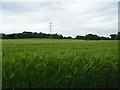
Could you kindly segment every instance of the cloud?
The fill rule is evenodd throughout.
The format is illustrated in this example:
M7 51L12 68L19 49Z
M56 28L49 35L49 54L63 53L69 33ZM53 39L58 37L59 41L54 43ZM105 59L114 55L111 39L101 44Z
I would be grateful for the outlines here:
M117 33L118 29L117 31L118 23L117 25L118 15L117 9L118 5L117 2L86 2L86 0L84 2L80 0L77 0L73 2L65 2L58 0L55 2L31 2L3 2L2 5L2 23L0 26L1 27L0 32L5 33L10 33L26 31L41 32L49 33L49 22L52 21L53 23L53 33L58 33L62 34L66 36L71 35L73 36L79 34L84 35L91 32L91 33L95 33L101 35L107 36L111 33Z

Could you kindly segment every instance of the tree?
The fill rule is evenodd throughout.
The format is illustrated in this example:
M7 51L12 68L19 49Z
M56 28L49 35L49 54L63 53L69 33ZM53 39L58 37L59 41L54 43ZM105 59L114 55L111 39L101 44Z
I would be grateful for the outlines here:
M118 32L117 37L119 41L120 39L120 32Z
M57 34L52 34L52 38L57 39L63 39L63 36L60 34L61 35Z
M84 38L86 37L77 35L76 38L76 39L80 39L84 40Z
M101 36L103 37L99 37L99 40L110 40L110 38L109 37L105 37Z
M17 33L9 34L5 34L1 33L0 36L3 36L1 37L0 38L5 39L10 39L25 38L50 38L52 36L53 39L72 39L72 37L71 36L65 37L62 36L62 34L56 34L58 33L54 34L48 34L40 32L41 33L33 32L29 32L25 31L22 33ZM104 36L101 37L94 34L88 34L84 36L77 35L75 39L88 40L120 40L120 32L116 33L118 34L113 34L109 35L111 36L111 38L107 37L102 37Z
M0 34L0 38L4 39L8 39L8 36L2 33Z
M110 34L111 40L116 40L114 39L118 36L115 34Z
M86 36L85 34L85 40L99 40L99 36L91 34L87 34Z
M119 31L115 37L115 40L120 40L120 33Z

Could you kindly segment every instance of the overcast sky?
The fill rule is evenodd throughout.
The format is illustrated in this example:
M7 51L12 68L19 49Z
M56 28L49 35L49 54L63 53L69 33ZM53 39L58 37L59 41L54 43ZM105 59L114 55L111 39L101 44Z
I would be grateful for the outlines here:
M116 2L90 2L84 1L84 2L80 0L76 0L73 2L66 2L55 0L57 1L51 2L47 1L41 2L4 2L0 3L2 4L1 10L3 11L0 14L2 21L0 25L0 33L7 33L5 34L12 33L20 33L24 31L41 32L45 33L49 33L50 32L49 28L49 24L50 20L53 24L52 27L52 32L61 34L65 36L73 36L73 37L77 35L85 35L90 33L95 34L102 36L108 36L112 33L117 33L118 31L118 3Z

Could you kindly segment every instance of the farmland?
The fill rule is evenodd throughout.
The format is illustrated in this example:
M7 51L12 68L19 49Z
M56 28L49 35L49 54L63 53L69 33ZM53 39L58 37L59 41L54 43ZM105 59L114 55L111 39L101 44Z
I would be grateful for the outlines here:
M83 40L61 39L3 39L2 42L3 47L2 48L2 70L3 88L114 88L118 87L118 41L116 40Z

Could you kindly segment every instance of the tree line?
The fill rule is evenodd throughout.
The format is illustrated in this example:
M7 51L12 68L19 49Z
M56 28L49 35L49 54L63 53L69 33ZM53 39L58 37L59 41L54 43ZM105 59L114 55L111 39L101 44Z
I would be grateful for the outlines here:
M33 32L29 32L25 31L22 33L17 33L9 34L5 34L1 33L2 37L0 37L2 39L14 39L29 38L46 38L61 39L74 39L89 40L120 40L120 32L119 32L116 34L110 34L110 38L108 37L99 36L95 34L88 34L84 36L80 35L78 35L74 38L70 37L72 36L65 37L61 34L56 34L58 33L54 34L48 34L40 32L41 33Z
M110 37L111 38L107 37L100 36L93 34L88 34L84 36L77 35L76 38L76 39L89 40L120 40L120 32L116 33L118 34L111 34L109 35Z

